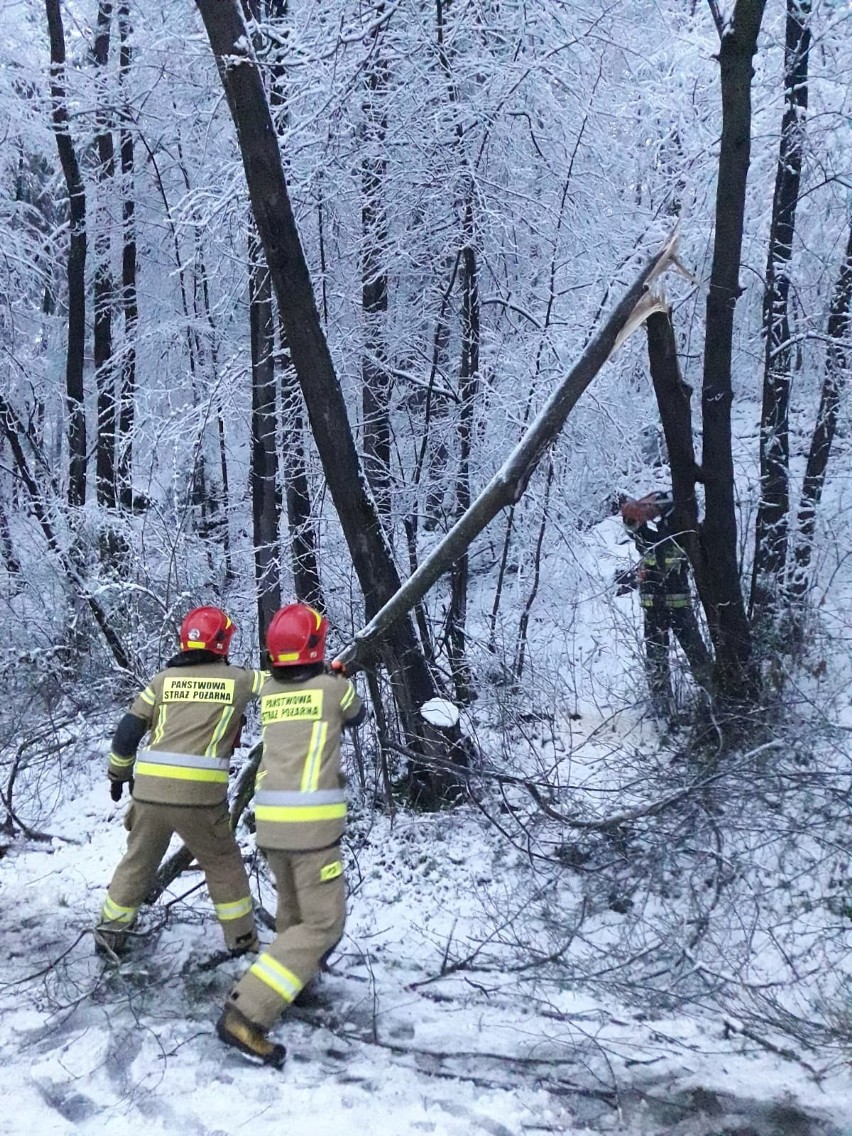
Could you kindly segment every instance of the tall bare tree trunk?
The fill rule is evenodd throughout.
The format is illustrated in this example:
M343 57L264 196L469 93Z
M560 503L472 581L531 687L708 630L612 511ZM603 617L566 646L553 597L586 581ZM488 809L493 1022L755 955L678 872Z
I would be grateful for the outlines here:
M117 452L117 470L116 477L120 504L129 511L133 506L133 439L135 416L136 370L136 341L138 321L137 276L137 253L135 224L134 139L128 87L132 59L131 28L127 3L121 3L118 14L120 45L119 75L122 93L120 136L120 159L122 178L122 304L124 324L118 395Z
M87 475L86 465L87 453L84 389L85 317L85 270L87 247L85 190L76 153L71 139L65 82L66 55L63 24L59 0L45 0L50 43L51 73L51 96L53 127L69 200L69 250L67 266L68 303L69 307L66 364L66 401L69 460L67 497L69 505L78 506L85 504Z
M789 312L790 270L804 146L804 122L808 101L808 70L811 0L787 0L785 59L785 102L771 220L763 315L765 357L760 446L760 474L761 494L755 526L755 545L750 608L755 628L762 637L770 633L780 613L787 553L789 518L789 411L792 355Z
M248 241L252 375L252 441L250 475L253 523L253 536L259 643L262 658L267 628L274 614L281 604L279 549L280 497L277 488L277 409L275 363L275 333L271 282L256 235L252 230Z
M215 414L217 448L221 493L211 492L210 499L211 532L221 544L224 570L224 585L230 584L234 578L230 533L230 498L226 432L219 390L218 330L213 317L209 281L201 234L201 226L196 224L195 231L197 264L200 271L201 299L205 321L209 332L208 352L213 378L212 388L215 393L211 398L211 413ZM196 311L198 277L196 275Z
M461 315L461 357L459 380L461 401L459 423L459 462L456 479L456 519L464 515L471 504L470 464L474 438L474 428L479 390L479 371L481 328L476 238L474 175L464 151L464 125L457 116L454 132L457 150L464 175L464 192L457 204L462 218L462 244L459 265L462 296ZM472 679L466 656L466 625L469 573L469 555L467 550L453 563L450 581L450 601L447 619L447 645L451 671L458 699L464 703L471 701ZM446 80L448 97L452 106L457 109L458 94L445 39L445 0L436 0L436 25L438 56Z
M798 533L790 591L792 598L800 604L808 590L816 515L821 499L829 459L838 421L842 392L849 380L850 362L848 343L852 326L852 228L850 228L844 261L834 289L827 328L828 345L820 404L807 462L798 516Z
M362 247L361 264L364 341L362 361L362 397L364 465L380 514L387 515L390 510L390 479L391 437L389 404L391 384L385 341L385 328L388 306L388 280L384 263L388 234L388 225L385 201L386 162L384 152L387 124L384 106L387 83L387 65L381 53L381 24L377 21L371 36L373 43L366 67L363 112L361 178L362 207L361 212ZM379 18L384 11L384 0L378 0L374 15Z
M471 503L471 464L479 390L480 335L481 331L478 274L473 207L473 186L470 184L464 210L464 228L465 244L462 251L460 281L462 289L462 349L460 373L459 465L456 482L456 517L464 515ZM469 555L467 550L453 564L450 579L450 602L447 621L447 641L450 666L458 700L468 704L472 695L472 678L466 655L467 630L466 625L469 573Z
M283 439L285 496L290 542L291 567L296 598L323 611L325 606L319 571L316 528L313 516L305 447L304 402L286 342L286 333L279 320L279 330L281 342L281 423Z
M100 0L93 54L96 67L97 109L97 207L94 230L94 360L97 397L96 480L96 497L98 504L108 509L114 509L116 502L116 479L115 460L117 425L112 323L115 290L111 262L111 232L107 202L115 180L115 158L111 119L108 80L109 49L113 9L112 0ZM107 541L102 549L109 558L110 547Z
M710 629L716 651L715 683L718 694L735 703L756 697L758 680L752 652L752 641L739 580L731 428L732 381L731 376L734 311L741 290L739 279L744 220L746 184L750 160L752 63L766 0L737 0L731 22L723 31L719 56L722 98L722 131L717 184L715 238L710 284L706 304L706 326L702 404L703 440L702 466L705 486L706 514L700 529L700 549Z

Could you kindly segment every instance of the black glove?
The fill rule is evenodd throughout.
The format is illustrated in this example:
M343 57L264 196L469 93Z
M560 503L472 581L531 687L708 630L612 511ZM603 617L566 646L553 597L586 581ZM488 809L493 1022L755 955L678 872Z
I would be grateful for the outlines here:
M127 782L115 779L110 779L110 794L111 798L114 802L118 802L122 796L124 785L127 784L129 788L129 795L132 795L134 779L130 778Z
M628 594L637 588L639 584L639 574L636 568L628 569L616 574L614 581L616 587L615 596L623 596Z

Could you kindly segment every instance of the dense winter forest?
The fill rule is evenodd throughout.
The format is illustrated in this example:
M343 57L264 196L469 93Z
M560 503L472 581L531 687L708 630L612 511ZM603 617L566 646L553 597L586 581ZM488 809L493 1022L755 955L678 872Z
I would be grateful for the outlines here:
M107 1117L134 1131L236 1132L228 1087L256 1096L256 1130L388 1132L848 1133L852 1106L852 869L850 865L852 573L849 380L852 358L852 18L847 0L1 0L0 39L0 596L4 697L0 717L0 883L4 1086L30 1113L0 1118L0 1132L100 1132ZM90 930L124 835L104 777L111 729L134 695L172 653L181 616L197 603L223 606L239 627L231 658L258 666L272 613L294 598L322 610L372 717L347 745L349 926L325 982L330 1006L281 1025L303 1057L282 1074L245 1068L218 1050L209 1023L240 966L210 964L210 906L175 845L135 957L112 972L92 957ZM657 490L670 493L701 635L713 657L703 677L670 639L671 698L662 713L649 695L637 551L618 506ZM276 905L254 844L250 799L260 727L252 717L234 766L234 817L262 914Z

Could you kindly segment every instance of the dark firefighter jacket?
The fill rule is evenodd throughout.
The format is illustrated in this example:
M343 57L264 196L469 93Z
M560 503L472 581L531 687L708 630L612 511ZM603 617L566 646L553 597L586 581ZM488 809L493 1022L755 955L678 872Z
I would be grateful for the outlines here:
M675 538L666 522L660 519L654 528L647 524L627 527L642 557L642 562L637 573L641 604L644 608L663 607L671 609L686 608L691 605L689 585L689 563L687 555Z

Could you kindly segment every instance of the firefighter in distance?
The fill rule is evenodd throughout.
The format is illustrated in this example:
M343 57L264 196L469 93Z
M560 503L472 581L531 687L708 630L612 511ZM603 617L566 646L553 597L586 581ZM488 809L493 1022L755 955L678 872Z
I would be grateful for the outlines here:
M653 712L663 717L670 716L674 707L669 660L670 631L681 646L697 683L706 690L711 690L712 660L696 620L690 590L688 556L677 540L673 522L674 502L670 492L657 491L638 499L625 499L620 506L621 517L641 556L639 568L618 578L618 595L638 587L644 620L645 668Z
M324 662L328 620L308 606L293 603L277 611L266 634L270 672L260 692L263 752L254 802L257 842L269 863L277 888L276 939L262 952L231 993L216 1026L220 1040L267 1065L282 1067L286 1053L285 1046L268 1041L268 1030L314 976L342 936L345 918L345 887L340 845L345 826L347 809L340 766L341 729L359 725L367 714L351 682L341 673L328 672Z
M126 785L133 799L124 824L129 831L127 852L115 870L95 933L97 952L107 955L121 953L174 832L178 834L201 867L228 948L234 956L258 949L251 894L240 850L231 828L227 800L230 760L238 740L246 704L259 693L264 673L229 664L228 651L236 627L226 613L217 607L205 606L191 610L180 625L179 651L137 697L115 730L107 769L112 800L118 802ZM151 733L146 748L137 750L145 733Z

